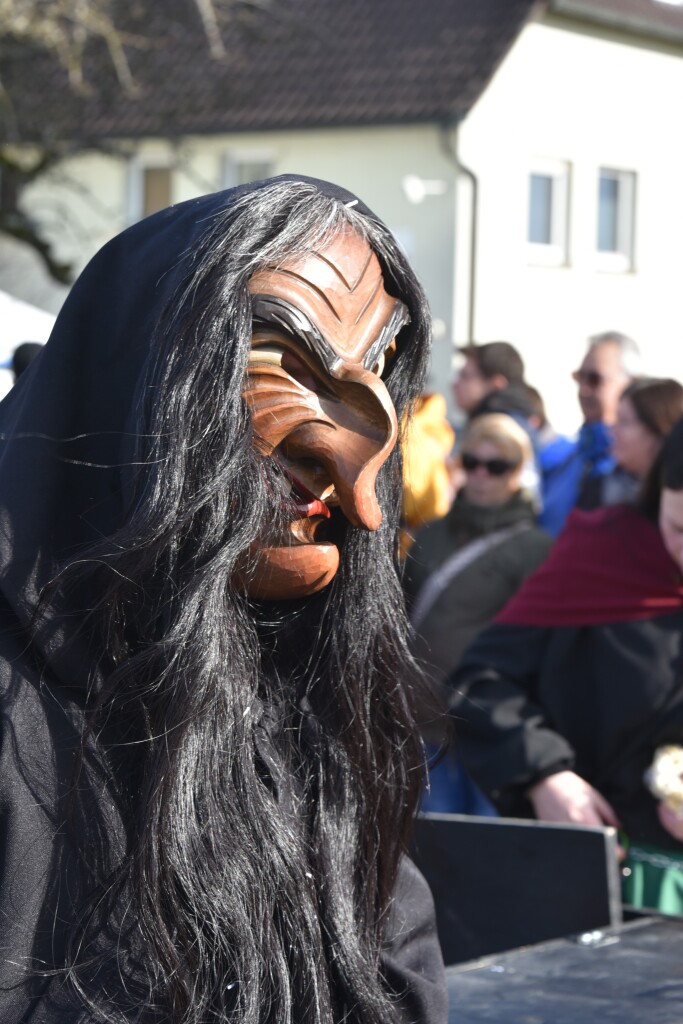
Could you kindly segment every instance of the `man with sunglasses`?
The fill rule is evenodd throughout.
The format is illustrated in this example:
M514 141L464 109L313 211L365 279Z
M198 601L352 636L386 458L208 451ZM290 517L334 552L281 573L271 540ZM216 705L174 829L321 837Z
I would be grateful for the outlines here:
M607 332L590 338L587 352L580 367L573 375L578 385L578 398L585 419L578 438L578 451L582 464L576 506L585 510L596 508L609 502L604 490L605 477L610 476L610 490L609 503L616 503L622 499L616 463L612 453L612 427L616 421L619 398L626 387L641 371L640 352L635 342L628 336L615 332ZM623 499L633 493L631 479L623 479Z
M608 332L590 337L587 352L579 369L572 375L578 386L578 397L586 425L601 424L605 427L611 427L616 420L618 402L621 394L630 381L641 373L641 361L639 349L635 342L626 335L615 332Z
M555 535L560 531L570 511L575 507L588 510L625 500L631 495L633 487L631 479L617 468L611 452L612 439L611 428L616 420L619 397L627 385L640 374L640 354L637 344L629 337L614 330L589 337L588 348L580 367L572 376L578 385L578 398L584 417L574 448L557 465L544 469L544 527ZM605 492L605 480L609 476L609 496Z

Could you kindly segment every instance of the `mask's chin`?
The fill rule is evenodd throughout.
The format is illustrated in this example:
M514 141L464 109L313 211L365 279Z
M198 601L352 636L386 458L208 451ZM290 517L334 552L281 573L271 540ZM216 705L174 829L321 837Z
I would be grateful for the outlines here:
M261 547L253 553L249 571L243 575L243 583L249 596L261 600L288 600L309 596L325 588L333 579L339 567L339 550L334 543L294 543L288 546Z

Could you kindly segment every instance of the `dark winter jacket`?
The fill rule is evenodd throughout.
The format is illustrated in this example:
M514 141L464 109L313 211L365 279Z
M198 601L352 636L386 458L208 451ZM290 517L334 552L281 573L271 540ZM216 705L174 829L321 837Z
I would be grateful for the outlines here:
M26 662L20 638L0 597L0 835L1 872L0 877L0 1021L5 1024L87 1024L95 1020L73 997L63 967L66 954L67 934L83 905L88 876L83 864L78 864L75 839L83 841L94 864L106 835L113 836L116 848L123 847L121 823L112 797L89 778L83 778L80 787L80 813L74 821L68 792L73 778L73 759L82 725L80 708L42 680ZM425 880L409 860L403 859L388 917L381 966L388 988L397 996L401 1019L408 1024L443 1024L446 1018L446 997L441 954L435 929L433 901ZM120 997L116 958L110 958L98 970L100 992L108 986Z
M656 527L632 509L622 507L591 514L574 513L545 565L531 578L495 624L483 632L468 651L449 683L459 753L472 775L504 815L531 815L531 806L525 795L531 785L566 768L582 776L610 801L630 839L680 851L681 845L659 825L655 800L642 780L657 747L666 743L683 744L683 586L680 570L667 554Z
M501 531L510 531L500 543L496 543L452 577L416 628L418 652L436 680L442 680L455 668L468 644L498 613L528 575L532 573L549 552L552 542L547 534L534 525L534 510L531 500L520 491L502 506L490 507L472 506L460 495L445 517L424 527L418 534L407 560L405 582L409 603L414 610L426 581L454 554L483 537L491 537Z

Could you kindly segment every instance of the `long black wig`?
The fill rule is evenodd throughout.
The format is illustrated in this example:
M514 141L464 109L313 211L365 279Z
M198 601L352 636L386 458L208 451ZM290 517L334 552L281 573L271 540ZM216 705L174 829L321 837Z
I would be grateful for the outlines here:
M341 568L325 591L297 602L253 602L234 581L237 562L273 514L273 462L259 454L243 392L252 328L248 282L253 272L307 252L349 227L366 238L382 263L386 290L406 302L412 320L399 335L397 355L385 379L399 418L422 389L428 349L428 314L423 292L392 235L355 198L312 181L274 179L195 207L196 238L168 230L162 213L108 270L136 289L148 255L172 241L165 270L136 302L147 346L129 369L130 386L111 400L113 428L74 435L56 460L67 473L109 474L109 485L97 484L77 527L69 526L33 623L46 663L64 679L77 660L89 663L82 699L86 724L74 794L94 749L126 832L122 844L111 844L71 938L70 979L97 1019L239 1024L387 1024L398 1017L380 963L384 927L422 781L423 754L414 716L421 679L407 646L407 627L395 556L402 476L398 447L380 472L377 488L384 521L375 534L348 526L340 540ZM106 309L117 322L103 328L110 338L122 335L134 319L96 301L97 286L85 273L80 296L89 289L96 299L64 320L96 346ZM114 998L100 959L105 928L117 929L116 968L125 996ZM95 384L91 373L72 360L82 393Z

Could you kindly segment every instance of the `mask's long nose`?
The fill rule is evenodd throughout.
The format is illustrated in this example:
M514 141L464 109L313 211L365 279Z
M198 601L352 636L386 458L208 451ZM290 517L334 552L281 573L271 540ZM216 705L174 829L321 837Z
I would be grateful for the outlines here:
M319 397L324 417L301 425L288 436L284 444L288 459L314 459L323 465L334 484L341 508L348 520L355 526L375 531L383 519L376 493L377 474L391 452L397 440L398 428L395 410L386 387L376 375L361 369L343 370L343 376L335 382L335 397Z

